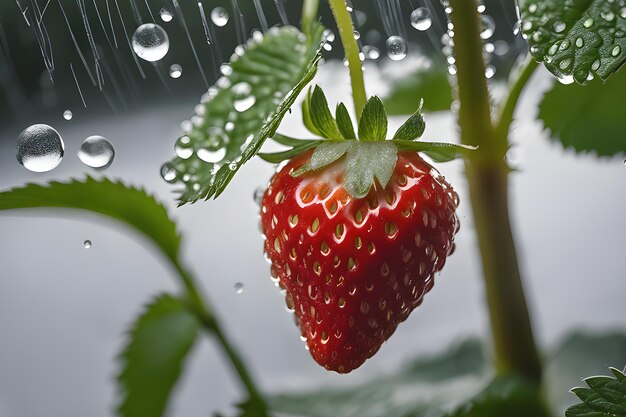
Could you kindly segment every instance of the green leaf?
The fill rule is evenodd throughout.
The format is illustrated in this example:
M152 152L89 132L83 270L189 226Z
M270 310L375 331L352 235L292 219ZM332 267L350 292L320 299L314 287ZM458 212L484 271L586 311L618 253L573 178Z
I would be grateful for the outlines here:
M129 342L120 357L124 369L118 377L121 399L118 408L120 415L124 417L156 417L164 415L169 396L181 373L183 363L198 336L200 324L182 300L168 295L161 295L148 305L143 313L133 325L129 335Z
M346 171L345 188L348 193L356 198L364 198L376 184L375 179L378 180L382 188L386 187L394 170L397 160L397 148L391 141L377 141L375 142L349 142L348 154L346 162Z
M544 62L546 68L561 80L568 83L574 80L581 84L585 83L590 75L596 75L605 80L626 62L626 15L623 2L603 0L549 0L543 1L521 0L522 31L528 39L532 56L537 60Z
M35 208L63 208L83 210L103 215L128 225L150 239L174 264L178 264L178 258L180 243L180 236L175 223L170 219L166 209L144 190L130 187L118 182L113 182L108 179L96 180L88 176L84 181L73 180L67 183L51 182L46 186L31 184L0 193L0 211L5 210Z
M313 122L311 116L311 90L310 86L305 97L302 103L302 113L303 123L308 130L315 135L320 137L324 136L317 128Z
M398 140L407 140L411 141L421 137L424 132L425 128L425 122L423 117L421 113L423 105L423 100L421 100L420 105L418 109L396 132L393 139Z
M341 158L349 149L352 142L340 142L334 141L330 142L322 141L318 141L318 143L312 145L318 145L312 155L309 163L292 173L293 176L299 176L309 172L314 171L331 164Z
M571 390L583 403L569 408L566 412L566 417L615 416L623 417L626 416L626 377L621 371L611 367L611 371L616 377L597 376L584 379L589 388L575 388Z
M420 141L416 142L399 140L393 140L399 150L404 150L424 153L436 162L442 163L466 156L470 152L475 151L477 147L459 144L432 142L424 142Z
M180 204L191 203L203 198L213 198L220 195L242 165L257 154L265 140L275 132L282 119L293 104L301 90L309 83L315 74L320 56L323 28L318 24L313 35L309 39L292 26L273 28L266 32L263 39L249 41L245 51L237 51L230 64L231 68L204 97L190 123L191 128L177 141L178 157L164 165L163 171L172 173L173 181L182 181L186 187L180 198Z
M388 122L387 117L383 103L378 96L374 96L369 99L364 108L359 124L359 139L363 141L378 141L386 139Z
M568 86L555 84L551 90L546 93L540 105L539 112L539 118L543 121L545 128L550 130L552 138L558 140L567 148L572 148L579 152L595 152L601 156L609 156L626 153L626 131L624 127L624 118L626 114L622 103L624 94L626 90L626 71L620 71L603 84L600 80L595 80L585 87L576 85Z
M356 139L356 135L354 129L351 118L349 114L347 109L343 103L338 103L336 110L336 119L338 128L340 132L345 139Z
M315 141L305 142L304 144L296 146L288 150L280 152L274 153L259 153L258 156L267 162L276 164L286 160L289 160L304 152L313 148L319 145L320 141Z
M422 97L424 101L423 111L428 112L449 111L453 101L451 88L448 79L448 75L446 67L442 65L432 65L427 68L422 68L412 74L393 83L389 96L384 99L385 107L389 115L409 115L414 113L419 105L418 97Z
M323 91L319 86L316 85L311 96L310 105L310 120L312 121L313 125L320 133L322 137L330 139L340 139L342 136L338 129L337 124L330 111L327 100Z

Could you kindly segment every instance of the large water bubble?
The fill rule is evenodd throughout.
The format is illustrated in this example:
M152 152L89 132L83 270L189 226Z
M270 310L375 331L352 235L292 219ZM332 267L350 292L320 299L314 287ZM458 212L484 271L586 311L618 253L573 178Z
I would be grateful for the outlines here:
M101 169L106 169L112 164L115 154L112 144L105 138L101 136L91 136L86 139L81 146L77 157L86 165L92 168Z
M147 23L138 27L133 36L132 41L133 49L137 56L149 62L154 62L163 58L169 52L169 37L163 28L157 24Z
M64 155L64 144L62 139L58 132L50 126L43 124L35 124L22 131L18 137L16 153L16 157L19 163L30 171L37 172L46 172L51 170L58 166Z

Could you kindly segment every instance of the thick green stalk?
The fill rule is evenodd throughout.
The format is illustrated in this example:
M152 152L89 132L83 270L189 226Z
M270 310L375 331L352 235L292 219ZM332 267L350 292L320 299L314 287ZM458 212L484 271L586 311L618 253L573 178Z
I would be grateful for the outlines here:
M344 51L349 67L354 105L358 120L360 118L367 99L364 82L362 67L362 63L360 59L358 44L354 36L354 29L351 17L346 5L345 0L329 0L330 5L339 31Z
M507 137L498 137L493 127L490 114L489 94L485 77L485 64L482 57L483 44L479 35L481 25L476 0L451 0L452 13L451 17L455 33L454 39L458 77L458 89L460 102L459 121L462 143L480 146L467 162L466 169L474 218L481 254L492 333L496 366L500 372L514 372L540 383L542 370L534 339L523 288L509 216L508 199L508 168L503 158L508 146Z

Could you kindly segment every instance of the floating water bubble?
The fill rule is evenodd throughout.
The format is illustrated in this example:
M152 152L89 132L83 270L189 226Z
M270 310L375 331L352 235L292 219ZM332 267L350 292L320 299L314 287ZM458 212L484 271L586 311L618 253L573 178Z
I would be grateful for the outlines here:
M85 249L90 249L92 246L92 242L89 240L85 240L83 244Z
M229 15L226 9L222 7L215 7L211 12L211 19L214 24L219 27L223 27L224 26L228 23L229 19Z
M387 39L386 43L387 53L390 59L397 61L403 60L407 55L407 44L405 39L401 37L396 35L392 35Z
M16 156L19 163L27 169L34 172L46 172L51 170L58 166L64 155L64 144L62 139L58 132L50 126L42 124L35 124L22 131L18 137L17 143Z
M160 172L161 176L166 182L171 183L175 182L177 178L177 174L175 170L169 163L166 163L162 165Z
M236 294L242 294L244 291L244 284L240 282L236 282L238 283L235 283L234 287Z
M244 98L234 100L233 105L236 111L241 112L247 111L249 109L256 103L256 98L254 95L250 95Z
M115 154L112 144L105 138L101 136L90 136L82 144L78 153L78 158L86 165L92 168L101 169L106 169L112 164Z
M172 64L169 69L169 76L174 79L177 79L181 77L182 73L182 69L181 65L177 64Z
M482 26L482 30L480 33L480 37L483 39L488 39L492 37L494 33L495 29L495 21L492 16L487 15L483 15L481 16Z
M173 19L173 15L172 12L171 12L165 8L161 8L159 14L160 17L163 22L169 22Z
M380 56L380 50L374 46L369 45L365 45L364 47L363 45L362 51L366 58L372 60L378 60Z
M147 23L138 27L135 32L132 39L132 47L137 56L149 62L154 62L163 58L169 52L169 37L163 28L157 24Z
M65 110L63 113L63 118L68 121L72 119L73 115L73 113L69 110Z
M260 206L262 202L263 197L266 191L265 187L259 186L254 191L253 195L253 199L256 204Z
M410 17L410 21L412 26L416 29L420 31L425 31L429 29L432 25L432 21L431 12L427 7L420 7L412 11Z

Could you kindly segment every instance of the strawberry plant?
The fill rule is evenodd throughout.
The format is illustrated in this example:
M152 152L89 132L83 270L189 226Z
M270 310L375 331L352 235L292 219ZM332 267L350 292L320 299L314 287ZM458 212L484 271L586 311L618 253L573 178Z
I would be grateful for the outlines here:
M541 63L557 80L539 105L539 118L555 140L578 151L610 156L626 152L621 108L612 106L624 91L626 52L626 5L623 0L519 0L519 29L529 44L529 56L512 71L506 94L497 102L490 97L478 0L441 0L448 22L454 66L421 68L407 81L400 82L386 99L368 96L350 8L345 0L328 0L341 41L351 80L352 104L338 103L332 113L324 90L312 84L331 33L318 19L319 0L303 0L301 27L274 27L237 48L214 86L204 96L176 142L176 156L161 167L161 174L168 183L181 184L180 206L219 197L244 163L257 156L278 167L260 201L261 230L273 280L280 287L313 360L328 370L348 374L372 357L421 303L455 250L455 236L463 222L457 215L458 204L470 204L482 263L487 308L490 320L492 357L485 357L479 341L470 341L412 365L393 377L337 391L322 390L303 394L269 395L258 386L180 253L181 236L164 207L143 190L105 179L87 179L43 186L32 184L0 193L0 210L35 208L63 208L93 212L130 226L156 246L175 272L181 292L155 296L132 327L120 359L118 414L124 417L157 417L165 414L169 398L188 355L203 332L220 346L247 394L238 407L240 417L289 416L547 416L559 412L549 400L560 377L576 364L566 345L541 359L527 305L509 212L511 127L520 98ZM626 376L616 368L610 369L614 377L594 377L584 380L590 388L576 388L572 391L582 402L567 409L565 416L626 416ZM447 110L453 102L461 143L446 143L423 140L427 112ZM584 338L601 362L625 360L626 338L617 334L609 338ZM280 130L282 121L301 95L305 137L293 137ZM467 190L444 179L445 163L457 158L464 159ZM406 115L406 121L391 135L387 112ZM422 392L430 386L428 397L395 398L393 394L404 389ZM275 153L261 150L268 139L285 148Z

